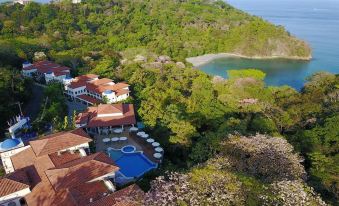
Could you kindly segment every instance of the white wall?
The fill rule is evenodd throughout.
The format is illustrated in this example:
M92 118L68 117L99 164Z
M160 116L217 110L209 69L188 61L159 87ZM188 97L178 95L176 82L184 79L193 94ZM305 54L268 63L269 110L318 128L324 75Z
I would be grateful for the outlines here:
M26 188L24 189L11 194L1 197L0 198L0 204L4 204L14 201L12 202L17 201L25 196L31 192L32 191L28 188Z
M27 145L29 146L22 147L8 151L4 152L0 154L2 162L2 163L4 166L4 167L6 174L13 172L14 172L14 168L11 160L10 157L24 150L29 148L31 146Z

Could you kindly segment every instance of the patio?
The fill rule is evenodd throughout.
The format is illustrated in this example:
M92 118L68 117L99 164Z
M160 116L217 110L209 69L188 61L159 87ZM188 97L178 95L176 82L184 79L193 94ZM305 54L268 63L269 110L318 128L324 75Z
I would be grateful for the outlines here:
M98 134L94 135L94 138L96 146L96 152L105 151L110 147L116 149L120 149L125 146L128 145L132 145L136 147L136 151L143 151L143 152L147 157L150 160L156 163L160 163L162 159L158 159L153 156L155 152L156 154L155 147L151 145L153 144L148 142L147 141L147 140L136 135L136 132L129 132L129 128L124 128L124 130L120 133L115 133L104 135L106 134ZM122 136L128 138L125 140L121 140Z

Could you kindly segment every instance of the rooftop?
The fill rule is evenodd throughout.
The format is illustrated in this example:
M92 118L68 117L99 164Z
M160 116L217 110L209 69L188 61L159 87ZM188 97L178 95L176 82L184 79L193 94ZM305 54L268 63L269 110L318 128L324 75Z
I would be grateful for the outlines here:
M50 61L40 61L35 63L30 66L23 68L23 70L29 70L36 69L41 73L55 72L53 73L56 75L60 75L68 73L66 74L68 74L70 70L70 68L60 65Z
M77 117L77 119L76 123L80 124L80 123L84 124L86 120L87 122L87 126L90 127L96 127L101 126L99 127L108 126L116 126L136 124L136 122L134 110L134 106L131 104L99 104L101 105L90 107L88 107L86 111L84 113L80 113ZM111 114L116 114L114 115L109 115Z
M77 129L70 132L61 132L46 136L46 137L37 140L31 141L29 143L33 150L36 155L39 156L50 154L60 151L60 150L69 148L73 146L78 145L85 143L91 142L92 141L85 132L81 129Z
M0 197L4 196L23 189L30 188L32 192L24 197L28 205L40 206L49 205L66 205L74 206L91 204L106 198L109 192L102 181L92 181L96 179L116 171L119 169L114 163L112 159L102 152L82 157L78 153L62 152L49 153L58 148L67 147L71 144L77 144L89 136L82 137L81 128L73 131L54 134L47 136L41 140L31 141L29 146L24 150L11 157L12 162L15 167L15 171L0 179ZM56 140L61 146L58 147L52 146ZM33 149L40 142L40 147ZM45 148L54 148L50 149L45 150Z

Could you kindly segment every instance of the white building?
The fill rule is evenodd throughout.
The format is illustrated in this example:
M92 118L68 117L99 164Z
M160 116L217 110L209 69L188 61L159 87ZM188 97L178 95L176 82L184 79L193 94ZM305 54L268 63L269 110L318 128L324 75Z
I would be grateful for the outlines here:
M88 105L93 105L98 104L102 102L109 103L114 103L125 100L129 97L130 90L129 89L129 85L125 83L114 83L111 79L105 78L99 79L99 76L94 74L88 74L86 75L78 76L69 83L66 83L65 88L65 94L66 94L73 99L80 101Z
M34 77L39 80L43 78L46 82L47 83L54 81L61 82L59 83L64 83L65 79L69 78L70 72L70 68L48 61L42 61L32 64L28 62L23 63L23 67L22 72L23 76L31 78Z
M13 0L14 5L16 3L20 4L25 5L31 2L31 0Z

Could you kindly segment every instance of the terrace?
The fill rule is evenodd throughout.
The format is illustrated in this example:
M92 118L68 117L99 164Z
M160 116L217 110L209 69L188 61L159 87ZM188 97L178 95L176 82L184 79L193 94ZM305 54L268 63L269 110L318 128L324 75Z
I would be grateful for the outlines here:
M114 133L113 131L108 134L98 134L94 135L94 139L96 147L96 151L98 152L103 151L107 151L108 148L119 149L120 149L125 146L130 145L134 146L136 149L136 151L142 151L145 156L151 161L156 163L160 163L161 162L161 158L155 158L154 155L156 153L155 148L152 144L147 142L147 139L138 136L136 132L130 132L129 129L131 128L126 128L120 133ZM122 140L112 141L112 139L117 138L121 138L119 137L124 137L128 138L126 140Z

